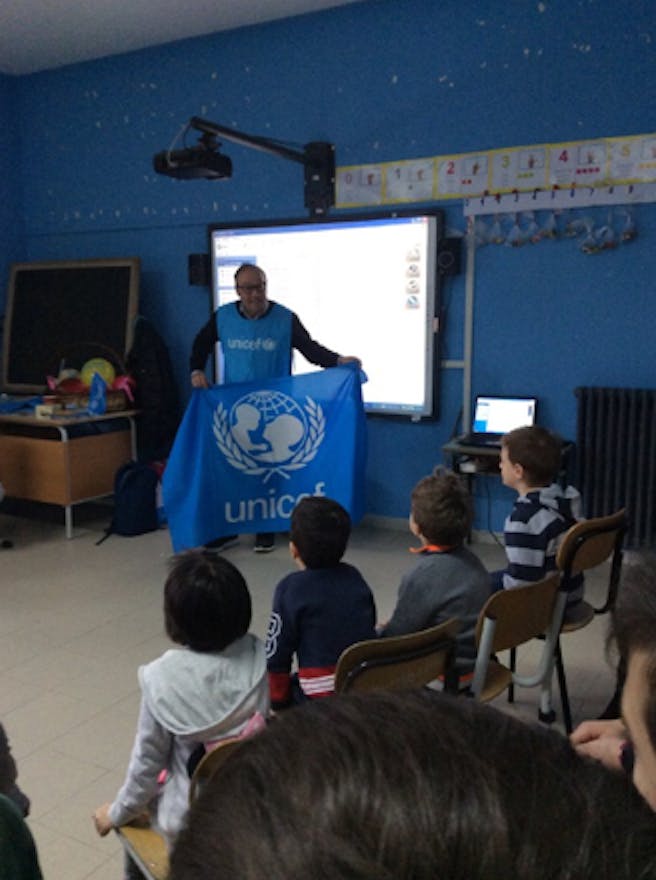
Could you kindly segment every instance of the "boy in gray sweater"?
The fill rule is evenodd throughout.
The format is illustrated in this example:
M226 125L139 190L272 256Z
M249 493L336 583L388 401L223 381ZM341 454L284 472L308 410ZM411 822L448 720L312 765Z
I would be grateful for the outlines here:
M452 472L437 467L433 474L420 480L412 491L409 529L420 541L420 548L410 550L418 555L415 565L402 579L395 608L390 621L379 628L380 636L395 636L419 631L440 624L453 616L462 624L456 640L457 657L456 666L463 684L473 669L476 653L474 632L478 615L489 596L489 575L480 560L463 545L470 528L472 516L470 500L459 478Z

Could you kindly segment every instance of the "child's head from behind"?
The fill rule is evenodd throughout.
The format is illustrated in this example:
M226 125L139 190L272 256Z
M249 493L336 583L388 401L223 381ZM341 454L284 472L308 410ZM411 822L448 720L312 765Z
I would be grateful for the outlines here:
M538 426L526 426L515 429L502 437L502 449L506 454L502 457L513 471L513 478L521 479L529 487L542 487L550 485L556 477L560 466L561 456L561 443L555 435L546 429ZM513 484L504 471L504 461L502 460L502 478L507 485Z
M411 495L411 527L427 543L442 546L458 546L462 544L470 530L472 518L471 501L459 477L453 472L437 467L432 475L422 478L415 486Z
M170 876L176 880L300 880L313 877L335 880L425 880L429 878L503 878L510 880L625 880L654 877L653 818L626 781L578 755L556 731L541 729L475 700L448 696L424 688L414 691L341 694L284 713L262 732L245 740L203 788L172 851ZM403 743L403 759L394 758Z
M290 528L290 540L294 545L299 556L306 568L311 569L329 568L337 565L344 554L350 534L351 522L349 514L337 501L323 497L311 496L300 499L292 512Z
M164 611L166 631L171 640L195 651L207 653L222 650L247 633L251 620L251 597L245 581L238 569L225 558L200 550L190 550L177 555L171 560L170 572L164 586Z

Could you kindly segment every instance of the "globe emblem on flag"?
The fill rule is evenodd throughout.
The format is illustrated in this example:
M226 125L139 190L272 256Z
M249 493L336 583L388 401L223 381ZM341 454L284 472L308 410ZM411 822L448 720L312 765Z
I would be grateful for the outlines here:
M248 454L258 461L280 463L291 459L307 432L305 415L295 400L277 391L269 391L264 390L254 392L239 400L233 407L229 416L230 429L233 437L243 452Z
M264 483L274 473L289 477L289 472L303 467L314 458L324 438L325 428L325 418L321 407L308 396L304 407L283 392L272 390L259 390L248 394L236 401L228 413L222 403L218 406L213 419L213 430L219 449L233 467L251 475L264 475Z

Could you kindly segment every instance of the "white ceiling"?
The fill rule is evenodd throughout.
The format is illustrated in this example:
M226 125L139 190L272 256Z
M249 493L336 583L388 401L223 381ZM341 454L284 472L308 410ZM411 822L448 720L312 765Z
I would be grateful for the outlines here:
M60 0L0 0L0 73L21 75L215 32L343 5L356 0L61 0Z

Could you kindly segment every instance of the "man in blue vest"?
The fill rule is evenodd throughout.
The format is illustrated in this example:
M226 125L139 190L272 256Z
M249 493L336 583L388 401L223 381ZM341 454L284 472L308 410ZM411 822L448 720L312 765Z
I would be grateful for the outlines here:
M256 265L244 263L235 272L235 286L238 300L218 308L195 338L190 359L191 383L194 388L208 388L208 381L204 371L207 359L217 342L221 341L223 356L223 370L222 383L249 382L291 374L292 352L296 348L309 362L325 368L352 363L360 363L357 357L340 355L314 341L295 313L281 305L267 299L266 276L263 270ZM273 533L256 534L254 552L268 552L274 549L275 538ZM223 549L236 541L235 536L228 536L211 543L215 549Z

